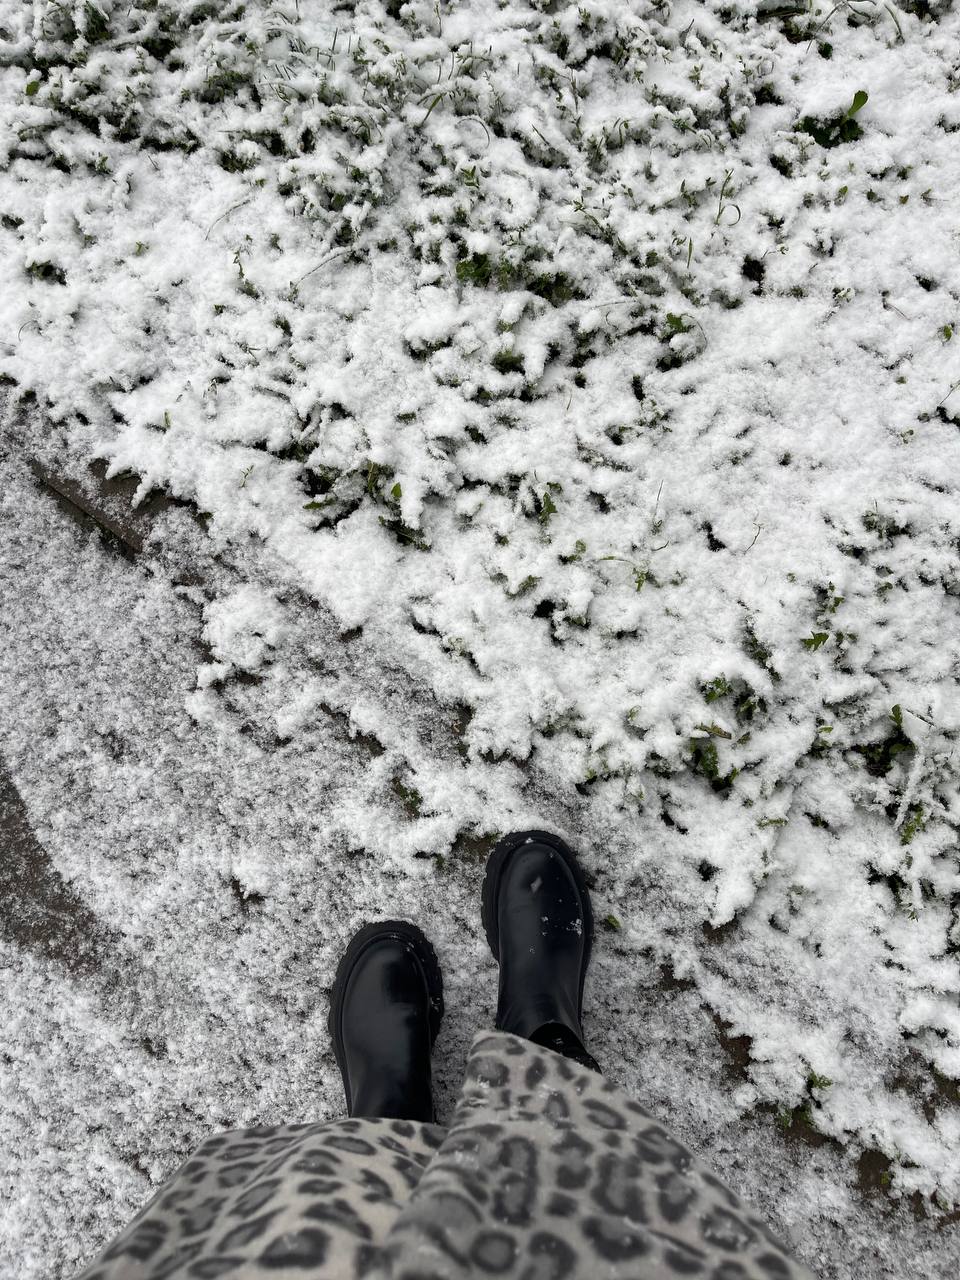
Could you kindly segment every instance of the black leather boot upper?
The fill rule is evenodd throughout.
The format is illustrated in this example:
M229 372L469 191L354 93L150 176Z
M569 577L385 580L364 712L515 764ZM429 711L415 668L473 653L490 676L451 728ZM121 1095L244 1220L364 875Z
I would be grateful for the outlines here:
M541 1043L596 1069L596 1064L585 1050L581 1018L582 988L591 947L592 919L586 888L569 850L565 856L554 844L537 839L537 834L491 856L484 905L488 934L500 963L499 999L496 1025L500 1029Z
M348 1112L351 1117L384 1117L431 1122L435 1119L431 1090L431 1050L442 1007L435 956L421 935L430 955L425 954L413 936L397 936L397 925L368 926L355 937L342 961L333 993L330 1027L337 1059L343 1076Z

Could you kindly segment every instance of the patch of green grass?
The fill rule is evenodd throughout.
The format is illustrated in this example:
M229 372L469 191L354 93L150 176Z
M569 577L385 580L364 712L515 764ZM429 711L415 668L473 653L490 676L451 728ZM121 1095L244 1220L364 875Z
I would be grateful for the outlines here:
M883 777L890 771L897 756L914 749L914 743L903 733L901 708L898 703L891 711L891 720L893 724L893 730L880 740L865 744L858 744L851 749L861 756L865 762L867 771L871 776Z
M777 1112L777 1123L783 1130L791 1130L795 1125L812 1126L814 1120L807 1103L793 1108L783 1108Z
M487 253L477 253L461 258L455 267L457 281L484 289L493 282L502 290L521 286L556 306L573 299L581 299L584 295L564 272L541 271L536 264L543 251L539 249L528 249L520 262L515 263L503 257L495 264Z
M909 525L901 525L892 517L881 514L876 506L873 511L867 511L861 518L862 525L869 532L874 532L881 538L889 542L895 538L911 532Z
M665 328L660 340L666 340L677 334L682 334L690 332L694 326L687 323L682 315L671 313L667 313L665 319Z
M766 713L767 709L767 704L765 699L757 694L748 684L744 683L742 689L735 698L734 705L734 713L739 723L744 724L752 723L757 712Z
M399 516L392 517L378 516L380 525L393 535L403 545L410 546L419 551L429 551L429 545L424 538L422 531L413 527L406 525Z
M208 76L196 96L199 101L206 104L220 104L229 96L233 96L242 85L250 83L250 77L245 73L231 68L222 68Z
M641 591L649 577L655 586L659 586L657 580L651 575L647 564L639 565L623 557L615 555L605 555L596 558L596 563L612 561L628 564L631 568L634 581L634 587L637 592Z
M909 845L917 834L925 828L927 820L924 809L922 804L911 805L908 811L909 816L901 828L900 835L900 843L904 846Z
M701 685L701 691L705 700L709 703L713 702L725 696L730 692L732 687L727 681L725 676L721 674L706 684Z
M48 261L29 263L26 269L33 278L38 281L56 283L65 286L67 277L65 271L60 267Z
M558 509L553 500L552 494L562 492L562 484L555 482L549 482L542 496L535 495L535 504L538 520L542 525L546 525L552 516L556 514Z
M587 544L582 540L576 539L573 552L565 555L560 555L558 558L561 563L568 564L579 562L587 550Z
M715 792L722 794L729 790L740 770L736 767L731 768L725 775L721 775L717 747L713 737L690 739L691 754L689 758L689 764L693 772L707 779Z
M691 761L695 771L712 781L719 777L719 764L717 748L714 742L708 738L706 739L693 739L691 743L692 749Z
M766 671L773 683L777 683L781 680L781 676L772 665L772 650L760 640L751 621L744 623L743 640L745 651L750 658Z
M496 353L492 362L494 368L501 374L524 373L524 361L522 356L508 348Z
M384 467L372 460L367 460L366 487L367 494L373 496L379 492L382 478L386 471Z
M489 284L492 277L492 268L488 254L474 254L469 257L461 260L456 264L456 278L463 283L468 283L480 288L484 288Z
M543 496L540 503L540 509L538 515L538 519L541 524L546 524L552 515L556 514L557 509L548 490Z
M521 582L514 592L507 591L506 594L511 598L519 598L529 593L539 582L540 578L534 575L527 575Z
M864 90L857 90L847 110L822 120L809 116L804 116L796 127L797 131L809 135L824 148L830 148L856 140L863 135L863 130L855 118L868 100L868 93Z
M732 739L732 734L726 730L711 721L710 723L700 723L695 726L696 729L705 732L711 737L717 737L728 740Z
M229 173L242 173L256 166L257 160L248 155L240 156L234 151L218 152L217 162L222 169Z
M802 645L810 651L814 651L821 647L829 638L829 633L823 632L815 632L811 636L801 640Z
M832 616L844 601L844 597L836 594L833 582L829 582L826 587L817 587L818 611L818 616Z
M84 5L83 18L83 35L88 44L94 44L106 40L110 34L109 16L103 13L99 7L89 1Z
M525 276L524 282L530 291L549 302L553 306L559 306L563 303L575 299L583 299L583 293L563 271L552 273L538 273Z

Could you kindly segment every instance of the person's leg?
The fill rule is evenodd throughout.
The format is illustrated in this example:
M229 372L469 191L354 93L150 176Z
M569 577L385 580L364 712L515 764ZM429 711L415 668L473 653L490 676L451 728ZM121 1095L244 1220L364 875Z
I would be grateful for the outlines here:
M446 1135L384 1241L385 1273L392 1280L459 1280L488 1274L511 1280L664 1280L673 1276L711 1280L809 1280L811 1273L793 1259L756 1213L642 1107L598 1074L551 1050L501 1031L478 1034L472 1047L461 1097Z
M349 1119L331 1122L229 1131L208 1138L77 1280L180 1280L228 1275L240 1280L279 1275L300 1268L314 1280L334 1280L365 1275L394 1221L442 1139L444 1131L437 1126L389 1119Z
M343 1078L349 1118L333 1122L238 1130L209 1137L77 1280L204 1280L222 1275L242 1280L300 1274L315 1280L346 1280L369 1275L379 1260L379 1247L445 1135L433 1121L429 1054L443 1013L440 977L433 950L414 926L395 921L362 929L351 943L338 970L331 1001L330 1029Z
M588 891L572 853L556 836L527 831L506 838L491 857L484 889L484 924L501 968L497 1031L479 1034L473 1043L462 1094L447 1134L389 1233L383 1248L383 1274L391 1280L458 1280L488 1274L511 1280L656 1280L682 1276L716 1280L798 1280L811 1274L791 1258L757 1215L638 1104L605 1079L582 1041L581 998L593 932Z

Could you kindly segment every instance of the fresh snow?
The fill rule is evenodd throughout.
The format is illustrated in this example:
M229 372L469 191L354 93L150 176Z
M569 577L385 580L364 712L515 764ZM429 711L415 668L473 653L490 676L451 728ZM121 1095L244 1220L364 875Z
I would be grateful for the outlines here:
M52 864L104 925L106 976L66 976L41 954L3 942L7 1039L2 1098L9 1143L0 1260L17 1275L70 1275L212 1126L338 1114L340 1100L323 1012L339 949L362 919L408 914L435 935L453 998L437 1062L448 1106L470 1031L493 1014L496 975L478 924L479 877L491 838L518 825L553 827L573 841L594 881L600 933L587 1017L597 1057L745 1191L821 1276L954 1276L960 1187L960 697L960 274L954 194L960 172L960 16L949 2L805 5L640 0L190 4L0 2L0 375L10 386L4 427L0 753ZM79 476L94 457L201 512L204 534L180 507L161 519L149 553L131 567L72 529L30 482L25 457Z

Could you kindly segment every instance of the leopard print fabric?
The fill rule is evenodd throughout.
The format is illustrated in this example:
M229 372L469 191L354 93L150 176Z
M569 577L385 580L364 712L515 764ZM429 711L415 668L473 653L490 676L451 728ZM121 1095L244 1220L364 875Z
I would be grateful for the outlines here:
M391 1120L350 1120L234 1131L208 1138L130 1225L77 1280L268 1280L465 1280L489 1276L517 1280L813 1280L752 1210L645 1110L603 1077L527 1040L497 1032L475 1037L462 1092L449 1128Z
M235 1130L208 1138L78 1280L212 1280L216 1277L320 1280L368 1277L380 1255L379 1248L446 1134L440 1126L381 1119L348 1120Z

